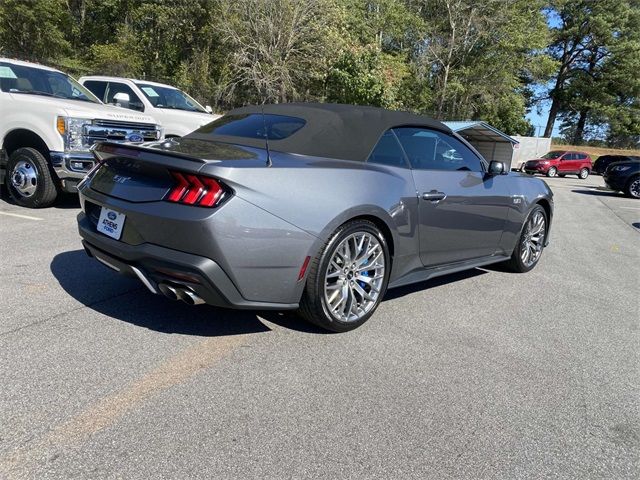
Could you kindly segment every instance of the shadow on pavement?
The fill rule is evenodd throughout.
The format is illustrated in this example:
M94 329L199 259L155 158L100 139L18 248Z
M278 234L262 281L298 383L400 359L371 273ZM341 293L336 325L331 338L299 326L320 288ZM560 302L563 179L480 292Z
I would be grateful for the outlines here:
M572 192L581 194L597 196L622 197L622 194L606 189L595 188L591 190L572 190Z
M150 293L138 280L122 276L88 257L83 249L61 253L55 256L50 265L51 271L61 286L67 293L87 307L109 317L162 333L201 336L221 336L267 332L271 330L260 318L288 329L308 333L328 333L299 318L291 312L261 312L223 309L205 305L193 307L179 301L175 302L164 297Z
M471 278L488 273L489 272L477 268L427 280L423 282L396 288L389 290L382 301L391 300L415 293L466 279Z

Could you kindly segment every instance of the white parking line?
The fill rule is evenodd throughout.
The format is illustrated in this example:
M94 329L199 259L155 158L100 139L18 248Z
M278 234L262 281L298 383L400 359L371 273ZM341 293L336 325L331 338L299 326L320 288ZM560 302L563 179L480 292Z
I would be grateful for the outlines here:
M41 218L30 216L0 211L0 215L12 216L13 217L31 220L38 221L44 220Z

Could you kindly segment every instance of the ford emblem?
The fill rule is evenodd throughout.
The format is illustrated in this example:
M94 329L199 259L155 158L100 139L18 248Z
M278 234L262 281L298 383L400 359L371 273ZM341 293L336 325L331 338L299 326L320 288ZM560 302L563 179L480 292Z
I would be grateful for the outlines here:
M126 140L130 142L136 143L140 143L144 141L144 137L141 135L137 133L131 133L126 136Z
M114 212L109 212L108 211L107 216L111 221L115 221L117 217L117 214Z

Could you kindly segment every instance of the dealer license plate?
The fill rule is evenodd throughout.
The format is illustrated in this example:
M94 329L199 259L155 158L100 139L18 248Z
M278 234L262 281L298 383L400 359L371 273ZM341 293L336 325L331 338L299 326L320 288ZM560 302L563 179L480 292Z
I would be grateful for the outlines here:
M124 225L126 215L104 207L102 207L97 227L97 230L102 233L117 240L120 239Z

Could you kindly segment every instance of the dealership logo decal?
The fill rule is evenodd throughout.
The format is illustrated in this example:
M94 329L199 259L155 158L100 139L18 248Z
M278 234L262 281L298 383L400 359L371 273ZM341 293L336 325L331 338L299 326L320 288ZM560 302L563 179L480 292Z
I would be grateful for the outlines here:
M127 176L114 175L113 180L116 184L117 183L123 184L132 178Z

